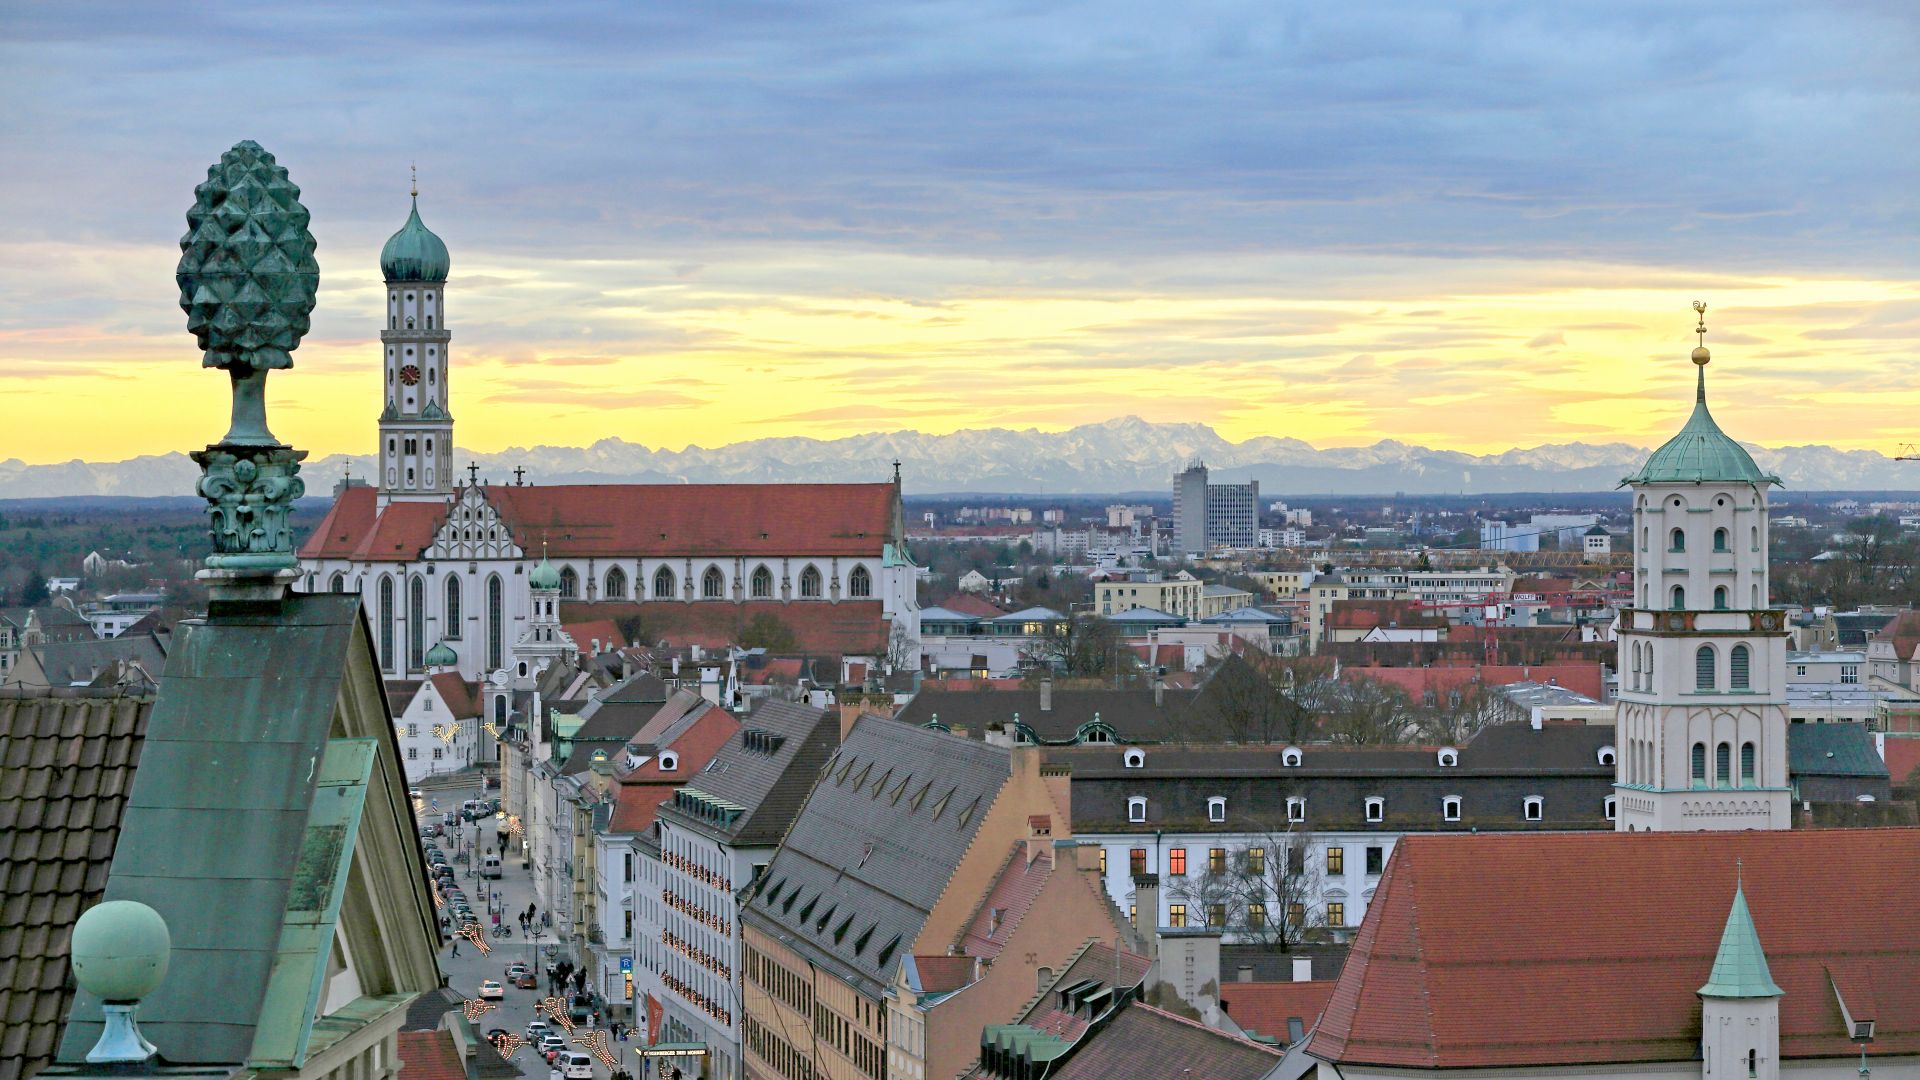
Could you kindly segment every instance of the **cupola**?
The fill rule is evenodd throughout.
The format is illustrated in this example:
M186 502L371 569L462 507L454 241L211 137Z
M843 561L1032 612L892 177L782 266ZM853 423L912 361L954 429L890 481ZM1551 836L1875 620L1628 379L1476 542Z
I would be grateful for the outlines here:
M385 242L380 259L383 276L387 281L434 282L446 281L450 272L450 257L445 243L424 225L418 213L416 195L407 222Z
M1639 471L1621 481L1623 485L1658 483L1708 483L1781 484L1780 477L1762 472L1746 449L1721 430L1708 410L1703 373L1712 356L1704 344L1706 304L1696 301L1694 307L1700 318L1696 329L1701 341L1690 357L1697 368L1696 405L1682 430L1653 452Z

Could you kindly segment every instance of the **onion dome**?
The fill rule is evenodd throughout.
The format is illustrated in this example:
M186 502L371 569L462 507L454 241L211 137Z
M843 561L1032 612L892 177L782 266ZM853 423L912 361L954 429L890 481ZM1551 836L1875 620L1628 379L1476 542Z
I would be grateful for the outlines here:
M1711 415L1706 402L1704 371L1711 358L1704 344L1704 304L1696 303L1695 307L1701 314L1701 323L1696 329L1703 339L1690 356L1698 371L1695 408L1681 431L1653 452L1639 471L1623 480L1623 484L1675 483L1708 483L1781 484L1780 477L1762 471L1745 448L1721 430Z
M456 653L442 641L436 644L425 654L424 661L427 668L454 667L458 665L459 659Z
M532 589L557 590L561 588L561 581L560 574L544 556L542 561L529 576L529 584Z
M380 261L384 278L389 281L439 282L447 280L450 270L450 258L446 244L423 224L418 213L416 196L408 219L401 229L391 236L382 249Z

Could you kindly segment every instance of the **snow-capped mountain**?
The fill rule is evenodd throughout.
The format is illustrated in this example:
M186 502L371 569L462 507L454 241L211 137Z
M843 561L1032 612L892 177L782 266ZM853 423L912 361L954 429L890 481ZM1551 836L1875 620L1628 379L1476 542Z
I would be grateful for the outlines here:
M870 433L831 440L783 437L671 452L611 438L583 448L537 446L487 454L459 453L457 461L475 460L484 476L503 483L518 466L536 483L647 482L853 481L886 479L898 459L908 493L1110 493L1170 491L1172 474L1196 459L1207 463L1219 483L1258 479L1264 494L1572 492L1606 491L1640 464L1648 450L1620 444L1555 444L1479 456L1385 440L1368 446L1319 449L1297 439L1265 436L1232 443L1202 423L1155 424L1130 416L1062 431L971 429L938 436L909 431ZM17 460L0 461L0 499L73 495L190 495L199 470L181 453L115 462L30 465ZM1842 451L1827 446L1749 447L1759 464L1797 490L1899 490L1920 488L1920 468L1871 451ZM354 476L372 476L372 457L335 455L305 463L310 493L324 495L349 466Z

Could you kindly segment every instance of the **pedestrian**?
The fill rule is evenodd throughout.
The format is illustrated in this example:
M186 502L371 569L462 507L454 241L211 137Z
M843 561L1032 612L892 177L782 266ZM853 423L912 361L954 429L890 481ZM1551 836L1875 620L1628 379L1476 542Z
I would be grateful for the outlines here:
M458 940L457 938L452 942L451 951L451 956L457 958L459 955Z

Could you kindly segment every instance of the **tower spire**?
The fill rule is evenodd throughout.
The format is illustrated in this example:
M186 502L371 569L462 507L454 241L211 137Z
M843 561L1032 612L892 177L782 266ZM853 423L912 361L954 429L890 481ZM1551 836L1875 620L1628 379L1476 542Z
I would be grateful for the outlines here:
M1707 309L1707 303L1696 299L1692 305L1698 317L1696 332L1698 336L1698 344L1691 357L1698 370L1696 402L1705 404L1704 368L1711 360L1710 353L1704 343L1704 338L1707 328L1704 322L1704 314Z
M410 163L410 196L417 199L418 192L417 185L417 163Z

